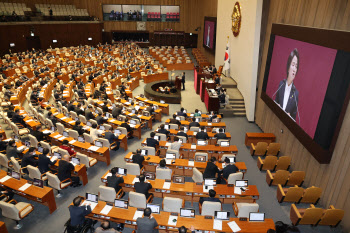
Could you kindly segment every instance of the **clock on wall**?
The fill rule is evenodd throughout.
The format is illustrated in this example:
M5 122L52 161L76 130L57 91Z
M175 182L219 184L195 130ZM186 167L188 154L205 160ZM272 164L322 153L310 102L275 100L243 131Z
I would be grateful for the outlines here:
M137 30L143 31L141 30L146 30L146 22L137 22Z
M237 37L239 34L241 25L241 21L242 17L241 14L241 10L240 3L238 2L236 2L234 6L231 18L232 18L232 31L234 36Z

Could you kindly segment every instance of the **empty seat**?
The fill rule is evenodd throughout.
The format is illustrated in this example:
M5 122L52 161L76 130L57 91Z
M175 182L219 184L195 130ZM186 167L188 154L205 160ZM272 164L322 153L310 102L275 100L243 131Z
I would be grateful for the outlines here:
M49 172L47 172L48 181L48 185L57 190L58 192L59 193L55 196L58 198L61 197L60 190L61 190L70 186L72 183L71 179L69 178L65 180L61 181L58 179L57 175L53 174Z
M318 202L320 198L322 193L322 189L317 187L312 186L312 187L307 188L304 192L300 201L298 202L301 203L312 203L316 205Z
M9 202L0 201L0 207L2 210L2 215L5 217L15 220L17 224L15 228L16 229L20 229L22 226L23 225L19 223L19 221L27 216L34 210L34 206L28 203L22 202L17 202L14 200L12 200Z
M330 209L325 210L320 220L317 225L325 225L335 227L337 227L342 220L344 216L344 210L339 209L335 209L333 205L332 205L328 208Z
M144 194L138 193L131 191L129 193L129 204L131 207L142 208L146 208L146 204L151 201L152 195L146 200L146 196Z
M147 155L156 155L156 152L154 147L151 147L145 146L143 147L142 148L142 149L147 150Z
M46 173L42 174L41 174L40 170L36 167L34 167L30 165L29 165L25 168L27 168L29 176L30 179L34 179L34 178L42 180L47 180L47 178Z
M97 159L90 157L88 157L88 156L78 152L76 153L76 157L80 159L80 163L83 164L88 168L93 166L97 163Z
M100 185L99 188L99 200L108 202L112 202L113 203L116 198L116 192L114 188L105 186L104 185Z
M276 172L278 170L289 170L290 165L291 161L291 157L287 156L281 156L278 160L275 168Z
M203 175L198 169L194 167L192 171L193 171L193 173L192 177L193 181L197 183L198 181L198 183L202 183L203 181Z
M157 166L156 171L156 175L157 179L169 179L169 181L172 177L172 171L171 169L167 169L159 168Z
M234 212L237 217L238 218L242 217L247 218L249 218L249 213L252 212L258 212L259 210L259 205L256 203L238 203L234 202L232 205Z
M288 180L286 184L288 186L295 186L293 185L301 186L303 184L305 177L305 172L303 171L293 171L289 176Z
M293 202L298 203L302 197L304 190L303 188L297 186L289 188L281 188L283 187L279 184L278 183L277 192L277 199L280 203L285 202Z
M258 142L256 146L255 147L253 143L251 143L251 145L250 152L253 157L255 155L260 156L264 156L266 153L268 146L269 145L265 142Z
M266 154L267 155L271 155L278 156L278 155L280 151L280 143L270 143L267 149Z
M199 210L200 214L204 216L208 215L210 216L214 216L215 212L216 211L220 211L222 210L222 206L220 202L216 202L204 201L202 205L199 202Z
M292 204L290 210L290 219L293 225L300 225L298 224L305 225L316 225L321 218L321 217L323 214L323 209L319 208L314 208L316 207L312 204L311 203L310 208L304 209L297 209L296 205L294 204Z
M289 176L289 172L284 170L280 170L275 173L271 173L268 169L266 175L266 180L269 186L274 185L282 184L280 185L284 186L285 185L287 181Z
M126 167L125 167L127 170L128 174L133 175L139 175L141 174L141 170L138 164L134 163L126 163Z
M163 211L169 212L173 212L180 213L180 209L183 208L184 208L185 203L184 199L178 198L168 197L164 197L162 205L163 205Z
M265 159L261 159L261 157L258 157L257 164L257 165L260 170L260 171L265 170L274 170L275 167L277 162L277 157L275 156L266 156Z

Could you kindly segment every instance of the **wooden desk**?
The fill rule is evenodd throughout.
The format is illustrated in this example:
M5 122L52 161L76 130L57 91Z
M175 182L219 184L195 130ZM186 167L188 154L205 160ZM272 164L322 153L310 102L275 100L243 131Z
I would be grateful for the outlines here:
M119 128L121 124L125 122L119 121L113 118L109 118L107 121L115 130L118 126ZM141 139L141 125L136 125L134 129L133 127L133 136L135 136L139 138L137 139Z
M251 143L256 144L259 142L267 142L268 144L276 141L276 136L272 133L251 133L247 132L245 136L245 145L250 147L251 145Z
M198 202L200 197L207 197L209 194L203 191L203 184L198 185L193 182L186 182L182 184L175 183L171 183L170 188L168 189L164 189L163 186L166 180L157 178L159 179L153 180L147 180L152 185L152 189L150 191L156 197L162 198L167 197L173 197L185 199L185 201L190 201L193 205L193 202ZM259 193L257 187L254 185L249 185L247 190L240 194L234 193L234 187L229 187L225 184L219 184L213 187L216 192L216 197L219 198L222 203L227 204L232 204L233 202L237 202L254 203L259 197ZM124 178L123 191L127 192L134 191L134 186L133 182L135 177L137 176L128 174L128 175L122 177ZM107 176L109 172L108 170L101 178L102 183L106 183L107 181L106 175Z
M20 186L21 187L28 182L27 180L23 179L18 180L13 178L11 178L0 184L2 186L13 190L16 194L26 198L33 201L43 204L49 207L50 213L52 213L57 209L56 205L53 189L45 186L42 188L37 187L33 185L29 187L24 191L19 191ZM0 170L0 179L6 176L7 174L4 170Z
M176 226L168 225L169 216L172 213L168 212L161 211L160 214L151 214L156 220L159 226L159 232L162 233L176 231L178 227L183 226L189 228L192 226L194 226L196 230L202 230L218 232L218 231L213 229L213 219L205 219L205 217L198 214L197 212L195 218L178 217ZM97 205L87 217L96 220L105 220L107 219L114 222L126 224L127 227L132 228L136 228L136 222L133 218L138 208L130 207L127 209L113 207L106 216L100 213L105 206L107 202L99 201ZM230 218L230 221L223 221L222 228L221 232L232 232L231 228L226 224L234 220L241 229L240 233L260 233L267 232L268 229L275 229L275 227L273 219L267 219L263 222L257 222L241 221L237 218Z
M218 112L220 108L220 101L218 97L219 96L214 96L209 93L209 89L207 87L204 92L204 100L206 107L208 111L209 112L214 111Z
M0 232L3 233L8 233L5 223L0 221Z
M200 126L204 126L206 128L207 132L212 132L210 131L214 128L226 128L226 126L225 122L214 123L206 122L199 122ZM185 120L186 121L180 121L181 125L185 126L189 126L190 122ZM169 125L170 119L168 119L164 122Z
M168 72L163 73L154 74L143 76L143 79L145 84L157 81L166 80L168 80Z
M207 165L207 162L194 162L194 165L189 165L189 160L187 159L176 159L175 158L174 163L166 165L169 167L174 171L174 174L184 176L192 177L193 173L193 168L197 168L198 169L203 173ZM143 163L146 171L155 172L156 172L156 168L159 163L159 162L163 159L158 156L152 155L147 155L149 156L144 156L145 159ZM247 168L244 162L236 162L235 164L239 171L243 173L244 176L247 171ZM132 162L131 155L134 153L130 152L123 158L127 162ZM221 169L223 168L223 163L217 163L218 168Z
M196 136L194 131L187 131L188 141L188 143L196 143L197 141ZM216 133L212 132L207 132L208 136L209 136L209 140L208 141L209 145L216 145L217 143L217 139L214 137ZM170 141L172 142L174 141L174 137L177 135L178 131L179 130L171 129L169 130L170 134ZM225 133L227 138L227 140L231 141L231 137L230 133ZM155 132L157 133L156 130Z
M99 161L106 162L107 165L111 164L110 163L110 155L109 148L105 147L101 147L96 151L92 151L88 149L92 146L91 144L86 142L82 143L82 142L75 141L73 144L69 143L69 144L75 151L97 159ZM69 137L62 139L56 138L54 137L60 134L57 132L55 132L49 135L51 142L52 145L61 146L63 141L64 140L68 140L69 142L76 139Z
M148 100L150 99L139 97L141 96L136 96L135 99L138 99L136 100L141 101L149 105L151 104L156 105L158 105L164 114L169 115L169 104L164 104L154 101Z

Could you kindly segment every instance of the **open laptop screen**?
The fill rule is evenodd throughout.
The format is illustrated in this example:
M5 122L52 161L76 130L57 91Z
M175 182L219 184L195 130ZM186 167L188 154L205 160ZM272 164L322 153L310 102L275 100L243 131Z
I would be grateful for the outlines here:
M114 206L118 208L128 209L128 201L126 200L121 200L115 199Z
M214 218L218 220L229 220L230 218L230 212L224 211L215 211L215 213Z
M265 213L251 212L249 214L249 221L263 222L265 219Z
M238 187L247 187L248 185L248 180L236 180L235 182L235 186Z
M159 214L160 212L160 206L156 204L147 204L147 208L150 208L152 212L152 213Z
M194 209L190 209L180 208L180 216L183 217L187 217L194 218L195 216L195 211Z
M96 202L97 204L98 200L98 195L97 194L87 193L86 194L86 199L87 201Z

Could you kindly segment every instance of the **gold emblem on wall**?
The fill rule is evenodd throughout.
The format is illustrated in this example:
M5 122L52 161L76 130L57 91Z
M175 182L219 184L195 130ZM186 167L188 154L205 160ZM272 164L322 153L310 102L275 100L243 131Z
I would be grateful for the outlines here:
M236 2L234 6L231 18L232 18L232 31L234 36L237 37L239 34L241 25L241 21L242 17L241 14L241 10L240 3L238 2Z

